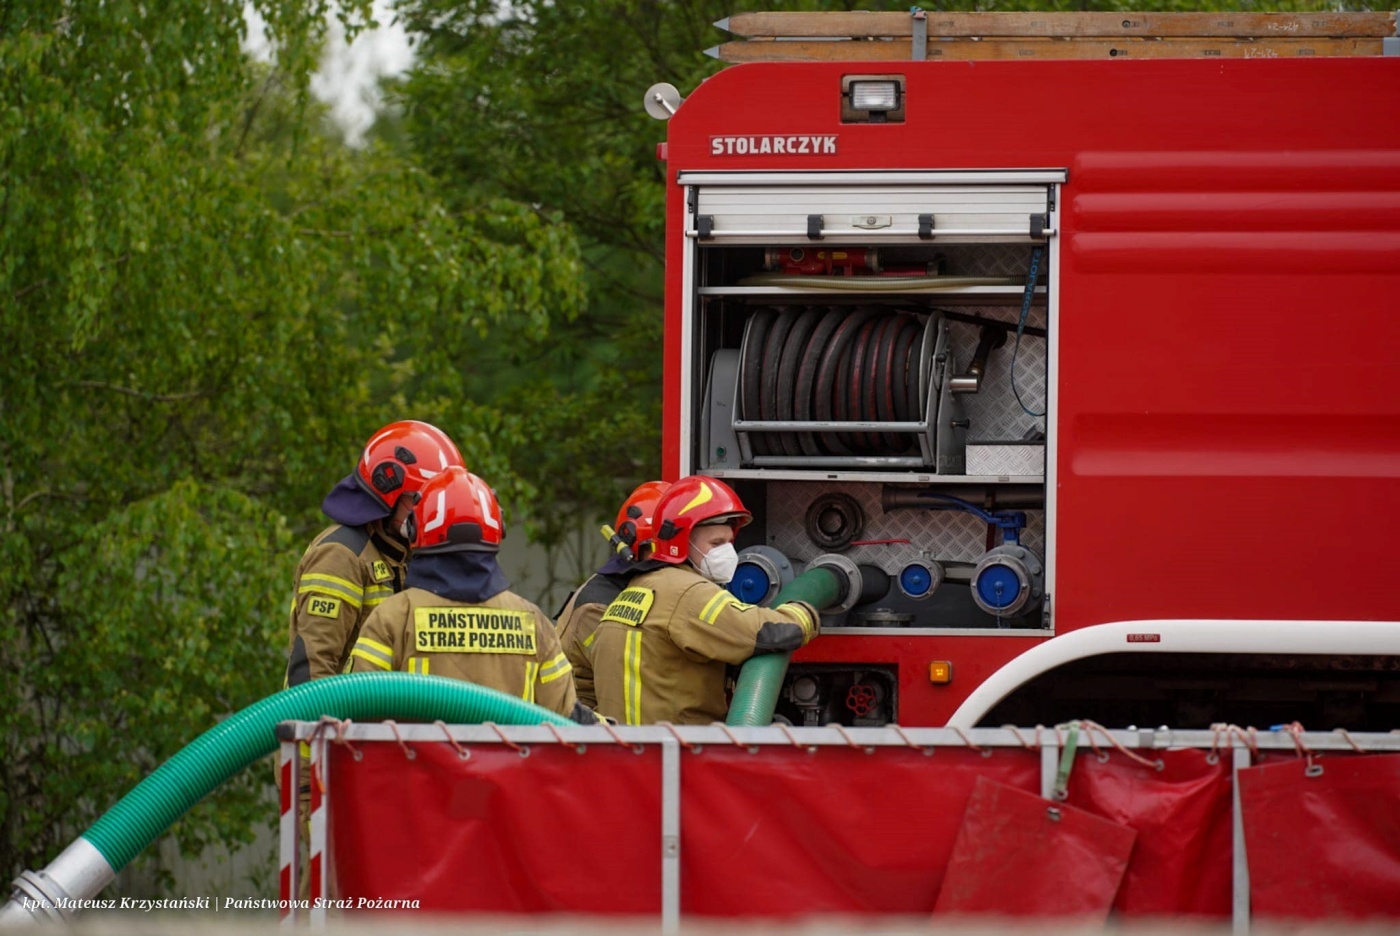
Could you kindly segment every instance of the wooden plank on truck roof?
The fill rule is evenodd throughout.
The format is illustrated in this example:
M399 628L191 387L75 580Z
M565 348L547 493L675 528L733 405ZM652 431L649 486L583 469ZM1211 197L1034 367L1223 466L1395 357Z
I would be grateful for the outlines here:
M926 12L928 36L961 37L1140 37L1257 38L1285 36L1295 38L1328 37L1381 37L1395 35L1395 12L1316 13L1150 12ZM914 24L911 15L903 12L834 11L830 12L758 12L737 14L715 24L734 35L751 38L893 38L913 36Z
M1025 60L1211 58L1273 58L1381 56L1381 38L1233 39L1178 38L1168 39L1121 38L1115 39L928 39L927 60ZM856 40L768 40L727 42L708 51L726 63L825 61L910 61L913 53L912 39Z

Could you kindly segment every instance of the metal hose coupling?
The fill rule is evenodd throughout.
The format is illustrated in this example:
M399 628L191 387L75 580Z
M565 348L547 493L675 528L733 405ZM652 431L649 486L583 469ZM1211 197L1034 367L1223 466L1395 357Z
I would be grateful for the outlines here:
M25 871L13 882L10 900L0 907L0 928L40 923L59 923L71 920L103 889L115 878L115 871L96 847L81 836L73 842L45 868L39 871Z
M864 587L861 569L854 561L840 554L828 553L817 556L807 566L807 570L819 568L825 569L831 573L837 581L839 593L835 603L819 609L824 612L833 614L845 612L854 606L860 599Z

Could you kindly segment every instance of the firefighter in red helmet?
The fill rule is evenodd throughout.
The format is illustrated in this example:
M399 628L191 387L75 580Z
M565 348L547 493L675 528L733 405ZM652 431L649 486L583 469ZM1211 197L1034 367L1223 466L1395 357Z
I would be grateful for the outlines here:
M454 442L441 430L425 422L409 420L392 423L377 431L366 444L354 470L339 482L323 500L322 511L336 523L319 534L303 554L296 571L290 627L290 646L285 686L291 686L343 672L362 623L376 606L402 588L409 545L400 530L421 487L430 479L464 462Z
M427 422L408 420L385 425L367 441L353 471L333 487L322 502L322 511L336 523L319 533L305 551L296 569L290 624L290 646L284 688L344 672L348 667L351 651L365 620L380 603L402 588L409 545L401 530L420 488L432 478L464 464L458 448L444 432ZM303 766L297 809L304 835L308 835L310 784ZM303 874L299 897L307 898L309 877ZM302 744L301 758L309 757L309 750Z
M589 656L598 622L607 606L618 596L637 571L641 547L654 536L653 519L657 503L670 485L661 481L647 481L635 488L619 510L610 538L615 550L614 555L575 591L567 600L557 619L557 629L562 647L573 668L574 680L579 699L585 705L596 707L592 666Z
M790 602L774 609L744 604L723 588L738 566L733 543L736 531L753 519L733 490L713 477L691 476L675 481L657 503L652 550L623 590L602 613L591 651L598 713L629 725L666 721L680 724L724 721L727 711L725 688L726 664L740 664L756 654L796 650L817 634L821 623L817 610L805 602Z
M426 482L406 524L413 549L404 591L387 599L370 614L352 650L351 672L400 671L460 679L510 694L587 724L597 724L591 710L577 704L570 664L561 649L552 622L537 606L512 592L496 558L504 532L499 504L492 489L477 476L457 466Z

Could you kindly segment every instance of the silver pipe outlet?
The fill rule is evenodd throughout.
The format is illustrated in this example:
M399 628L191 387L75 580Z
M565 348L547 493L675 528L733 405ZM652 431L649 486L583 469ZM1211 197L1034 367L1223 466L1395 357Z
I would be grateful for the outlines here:
M85 838L79 837L41 871L25 871L13 882L10 900L0 907L0 928L41 923L57 923L69 921L85 908L85 903L93 898L115 879L116 873L101 852Z

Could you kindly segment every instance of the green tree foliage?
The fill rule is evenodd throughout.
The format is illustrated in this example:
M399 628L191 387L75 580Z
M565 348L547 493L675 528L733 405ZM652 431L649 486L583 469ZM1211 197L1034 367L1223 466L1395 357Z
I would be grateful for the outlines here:
M510 412L467 402L487 335L498 329L523 348L582 308L581 254L572 232L551 213L496 197L446 198L434 178L382 146L353 151L322 133L305 91L325 30L327 3L257 0L278 49L276 68L256 68L243 56L243 0L75 3L12 0L0 7L0 326L9 338L0 371L0 876L45 863L147 771L226 714L280 687L290 575L329 485L351 468L358 446L380 424L409 415L434 421L456 437L468 459L518 511L533 490L510 470L510 452L529 432ZM182 847L245 837L264 769L227 787L175 829ZM363 21L367 0L336 7L353 24Z

